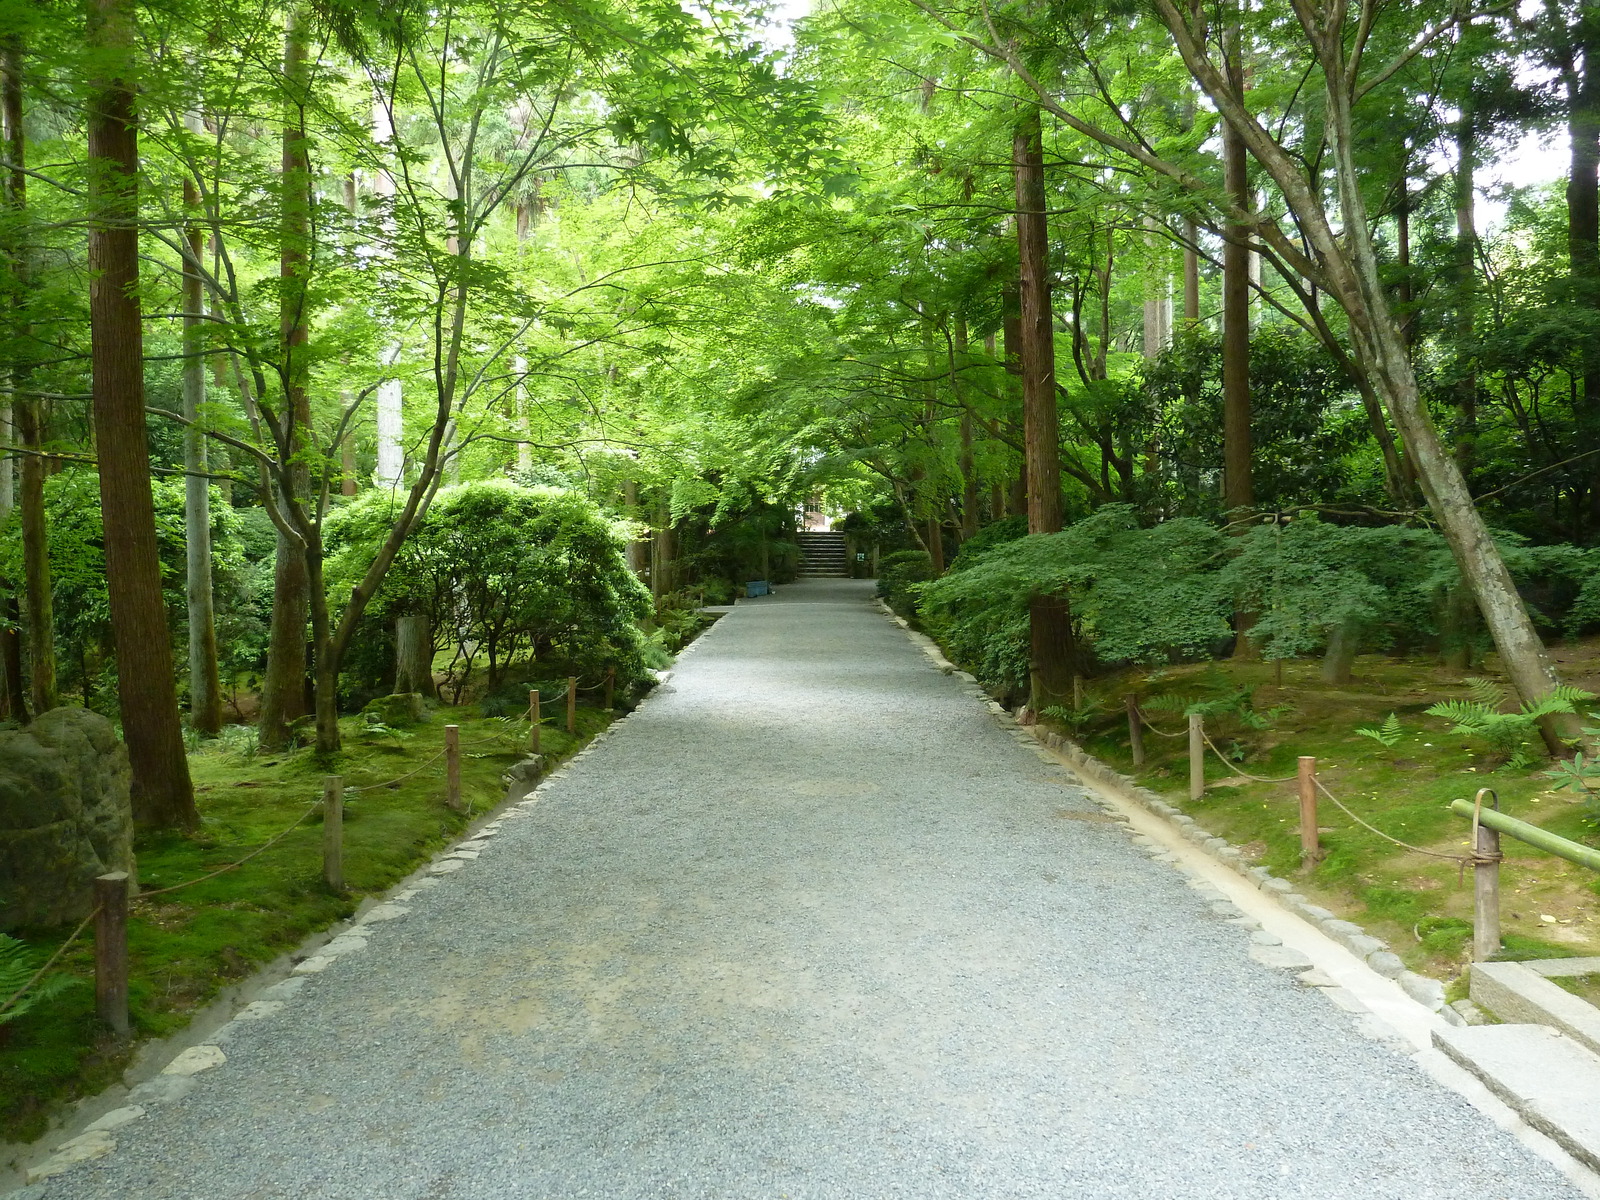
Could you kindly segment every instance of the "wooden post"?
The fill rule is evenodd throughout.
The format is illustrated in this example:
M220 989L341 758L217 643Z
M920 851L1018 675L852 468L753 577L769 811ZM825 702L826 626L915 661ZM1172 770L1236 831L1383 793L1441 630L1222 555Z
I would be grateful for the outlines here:
M1473 958L1479 962L1492 960L1501 950L1501 936L1499 892L1500 872L1500 836L1498 832L1478 822L1475 849L1480 861L1474 864L1475 897L1474 940Z
M324 779L323 804L323 877L328 887L336 891L344 891L342 819L342 776L330 775Z
M129 874L118 871L96 877L93 894L97 909L95 920L95 981L97 1014L120 1039L129 1036L127 925Z
M1298 783L1300 836L1302 847L1301 867L1308 872L1321 857L1318 828L1316 774L1316 759L1312 756L1299 756L1298 761Z
M541 741L541 698L538 689L530 689L529 698L529 708L531 725L529 739L529 753L534 754L540 753Z
M1205 788L1205 776L1203 720L1201 714L1190 714L1188 718L1189 770L1189 799L1194 802L1202 798Z
M444 726L446 770L446 805L454 811L462 811L460 764L459 726L452 724Z
M1143 737L1143 724L1139 711L1137 699L1134 695L1129 694L1124 697L1127 716L1133 765L1136 769L1144 766L1145 756Z
M577 685L577 677L568 677L567 710L566 729L569 734L576 734Z
M604 689L604 709L608 711L612 710L613 706L615 679L615 666L607 668Z

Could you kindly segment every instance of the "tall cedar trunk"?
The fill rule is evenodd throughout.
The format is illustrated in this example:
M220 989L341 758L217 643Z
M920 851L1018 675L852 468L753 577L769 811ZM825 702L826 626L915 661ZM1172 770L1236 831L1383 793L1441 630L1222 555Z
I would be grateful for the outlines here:
M1002 345L1006 375L1007 425L1014 435L1014 442L1021 442L1023 427L1021 393L1022 366L1021 355L1022 340L1019 282L1007 282L1002 291ZM1019 457L1018 471L1008 491L1005 516L1027 515L1028 477L1026 453Z
M1020 347L1029 533L1053 533L1062 530L1059 445L1045 185L1040 120L1037 109L1032 109L1013 137L1013 158L1019 253ZM1072 702L1077 658L1069 602L1065 596L1034 596L1030 602L1031 705L1036 712L1048 705Z
M430 698L436 695L433 673L434 650L431 625L427 613L419 609L398 616L395 623L395 677L393 689L396 693L417 693Z
M1570 141L1570 170L1566 191L1569 225L1569 260L1574 289L1579 302L1591 308L1600 308L1600 18L1590 17L1573 28L1572 70L1568 83L1568 130ZM1576 423L1580 448L1591 449L1600 443L1600 340L1589 338L1582 350L1582 397ZM1600 461L1591 458L1586 473L1590 482L1591 510L1600 509Z
M934 578L941 577L946 569L941 519L937 514L928 518L925 540L930 557L931 571Z
M1200 280L1198 246L1198 228L1194 220L1185 221L1185 246L1183 256L1183 314L1186 322L1193 323L1200 321Z
M1454 179L1454 201L1456 225L1455 304L1454 336L1459 348L1469 348L1475 335L1477 294L1475 201L1476 127L1470 94L1455 128L1458 162ZM1455 391L1460 413L1455 442L1455 455L1463 475L1470 480L1476 459L1478 383L1475 368L1470 367L1460 373Z
M961 452L959 466L963 482L961 512L960 539L964 541L976 534L979 526L979 486L974 465L974 426L972 412L963 402L960 423ZM958 317L955 322L953 351L958 365L953 371L952 384L957 403L962 403L959 385L961 369L965 368L969 360L969 333L965 319Z
M306 33L298 13L290 11L285 36L284 77L287 88L282 139L280 238L280 345L285 393L280 406L280 460L285 464L277 499L284 509L307 502L310 490L308 468L297 460L311 416L306 392L308 324L306 281L309 264L311 178L305 129ZM305 696L308 661L306 638L310 611L310 580L304 539L278 529L268 655L261 700L258 740L263 749L282 749L289 741L289 723L308 712Z
M673 591L673 557L674 553L670 503L664 499L658 502L656 520L653 531L650 560L650 578L652 595L658 600Z
M1242 224L1229 223L1226 230L1223 263L1223 327L1222 350L1223 414L1223 508L1229 520L1240 520L1254 504L1251 432L1250 335L1250 288L1251 254L1247 244L1250 230ZM1221 132L1226 195L1237 208L1253 208L1248 176L1248 158L1244 141L1226 124ZM1244 606L1235 606L1235 658L1250 659L1258 656L1257 646L1248 635L1257 617ZM1229 68L1236 78L1240 73L1237 29L1229 34Z
M649 570L650 543L647 539L637 539L629 540L626 549L626 561L631 572L642 581L647 577ZM637 480L629 479L624 482L624 511L629 520L643 523L643 517L639 503L639 492Z
M1224 251L1222 372L1223 378L1223 506L1233 519L1241 516L1254 504L1252 472L1250 369L1250 307L1248 229L1240 224L1228 224ZM1225 183L1229 198L1240 207L1250 207L1246 149L1242 140L1225 125L1223 140Z
M24 723L28 716L24 693L20 636L17 629L19 615L14 584L0 576L0 717ZM0 525L7 520L14 505L14 460L8 455L0 454ZM9 403L0 402L0 444L11 445L11 409Z
M25 629L30 667L28 688L34 716L57 705L56 657L53 630L52 584L43 488L46 472L43 400L29 392L33 385L26 353L18 353L11 369L16 436L25 453L20 457L19 501L27 608ZM17 347L30 346L33 334L23 315L30 288L31 258L22 227L27 203L26 143L23 121L22 48L18 37L7 37L0 49L0 104L9 169L5 181L5 201L14 222L18 241L7 247L16 294L10 298L18 320L12 331Z
M207 439L199 422L206 397L202 279L199 270L203 245L201 224L192 219L185 232L193 262L185 262L182 285L183 305L183 340L182 401L185 418L192 423L185 428L185 470L186 587L189 647L190 723L197 732L213 737L220 731L222 719L211 567L211 523ZM185 204L192 209L199 201L193 181L185 181Z
M133 54L133 0L90 0L87 42L106 75L93 83L87 106L91 355L94 423L97 443L109 608L117 655L119 707L130 758L134 820L152 827L194 827L198 822L182 736L158 555L144 411L141 314L138 287L137 131L133 89L125 74Z

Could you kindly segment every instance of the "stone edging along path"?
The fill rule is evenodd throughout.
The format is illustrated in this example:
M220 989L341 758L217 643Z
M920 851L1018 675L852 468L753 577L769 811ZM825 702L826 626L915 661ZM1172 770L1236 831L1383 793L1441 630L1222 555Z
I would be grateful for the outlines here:
M1445 1004L1445 986L1438 980L1411 972L1390 946L1358 925L1316 905L1297 892L1292 883L1250 863L1241 850L1204 829L1196 821L1129 776L1121 774L1057 733L1018 722L1018 727L1067 761L1073 769L1093 784L1143 808L1174 827L1185 838L1337 942L1379 974L1396 982L1408 996L1454 1025L1465 1025L1482 1019L1470 1001L1458 1002L1459 1007ZM935 641L913 628L879 600L879 607L907 632L941 670L976 684L976 678L949 663ZM1016 716L991 699L988 706L999 716L1014 720Z
M527 815L545 787L606 741L617 727L651 700L649 693L634 710L620 714L518 800L508 798L484 814L484 820L380 897L370 897L351 919L309 936L287 959L294 964L287 977L263 987L275 975L271 966L229 989L240 1000L249 1000L228 1018L192 1022L183 1032L145 1047L129 1074L148 1077L132 1086L114 1107L108 1107L105 1093L83 1099L59 1128L36 1144L42 1148L21 1158L25 1185L38 1184L77 1165L115 1152L115 1132L145 1116L147 1108L179 1099L195 1086L194 1076L227 1064L226 1043L237 1024L269 1018L284 1009L303 985L307 976L322 972L340 956L366 950L371 925L404 918L410 912L405 902L478 859L482 847L502 830L504 823ZM682 658L695 650L710 631L709 627L675 655L673 667L657 674L657 686L665 684ZM4 1174L0 1172L0 1195L11 1195ZM17 1199L35 1194L30 1185ZM72 1136L60 1141L61 1133L75 1130ZM164 1056L169 1060L151 1072ZM85 1125L84 1117L100 1113Z

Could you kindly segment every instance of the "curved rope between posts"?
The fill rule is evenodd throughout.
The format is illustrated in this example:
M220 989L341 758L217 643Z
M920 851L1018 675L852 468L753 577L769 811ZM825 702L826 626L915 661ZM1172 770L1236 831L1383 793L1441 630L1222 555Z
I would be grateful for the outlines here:
M1257 782L1274 784L1295 781L1299 776L1294 776L1279 778L1270 778L1260 777L1241 770L1226 757L1214 744L1202 728L1202 738L1224 765L1241 777Z
M299 826L315 811L322 805L321 798L315 801L288 827L265 843L242 858L197 878L156 890L142 893L133 900L143 901L179 890L210 879L237 868L269 849Z
M39 983L83 932L88 925L102 911L97 905L80 923L72 933L39 969L15 992L0 1005L0 1017L10 1009L28 992Z
M1502 861L1500 855L1481 855L1474 849L1472 854L1464 855L1433 851L1407 843L1377 828L1354 812L1328 790L1319 778L1313 777L1316 788L1348 817L1364 828L1389 842L1408 850L1427 856L1455 862L1461 867Z
M364 791L390 788L412 778L443 757L445 753L445 749L441 749L410 772L389 781L381 783L344 787L344 795L358 794Z
M1150 723L1142 707L1136 706L1135 710L1140 720L1142 726L1158 736L1169 738L1181 738L1186 736L1187 730L1182 730L1172 733L1167 733Z

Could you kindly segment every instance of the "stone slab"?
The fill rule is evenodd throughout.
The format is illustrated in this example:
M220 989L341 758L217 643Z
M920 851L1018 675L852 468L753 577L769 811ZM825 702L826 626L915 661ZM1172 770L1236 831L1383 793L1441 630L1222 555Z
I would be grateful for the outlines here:
M1565 959L1553 959L1526 961L1521 965L1545 977L1562 977L1593 974L1600 974L1600 957L1578 957Z
M80 1163L112 1153L116 1144L107 1131L88 1132L61 1145L53 1155L37 1166L28 1170L25 1180L31 1184L61 1173Z
M1600 1168L1600 1056L1551 1028L1538 1025L1510 1024L1436 1028L1432 1040L1441 1051L1479 1078L1535 1128L1544 1133L1593 1170Z
M1516 962L1485 962L1472 965L1469 995L1474 1002L1506 1022L1546 1025L1557 1029L1585 1045L1590 1050L1600 1054L1600 1009L1563 989L1538 972Z
M182 1052L162 1070L162 1075L189 1076L214 1068L226 1061L226 1056L220 1047L208 1044L190 1047Z

